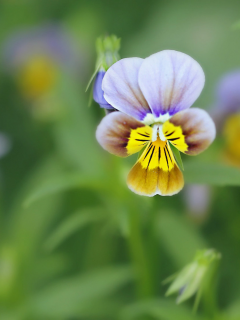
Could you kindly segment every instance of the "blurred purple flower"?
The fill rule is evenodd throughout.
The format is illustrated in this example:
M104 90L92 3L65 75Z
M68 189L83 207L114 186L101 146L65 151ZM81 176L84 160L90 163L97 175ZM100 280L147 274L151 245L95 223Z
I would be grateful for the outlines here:
M240 69L228 73L223 76L218 83L216 89L216 94L215 103L212 112L213 116L218 127L221 127L226 117L234 113L240 112Z
M184 198L185 202L188 212L192 218L193 217L196 220L201 220L201 221L205 219L208 213L210 204L211 202L212 194L212 190L210 186L206 185L193 184L191 185L187 185L185 189Z
M106 72L102 70L102 71L100 70L97 74L95 79L93 91L93 98L95 102L99 104L101 108L110 109L115 110L105 99L103 95L104 93L102 89L102 83L104 76Z
M8 38L3 46L3 52L2 54L5 71L11 73L14 78L22 95L34 105L36 101L42 101L43 98L49 96L61 77L62 72L70 74L74 77L77 77L80 82L84 77L84 73L86 62L85 56L83 48L78 48L78 44L64 28L57 24L47 24L30 28L22 29ZM47 114L54 113L46 110L41 113L49 112Z
M224 75L220 80L217 85L216 90L216 98L214 106L212 111L212 115L219 130L222 134L224 139L225 145L223 152L223 157L224 161L232 165L240 167L240 69L237 69Z
M78 53L76 45L70 35L59 25L50 24L43 26L39 26L22 30L12 35L5 43L3 51L3 57L5 65L8 69L15 72L15 70L25 64L35 56L45 56L52 60L61 67L69 69L73 71L80 70L81 58Z

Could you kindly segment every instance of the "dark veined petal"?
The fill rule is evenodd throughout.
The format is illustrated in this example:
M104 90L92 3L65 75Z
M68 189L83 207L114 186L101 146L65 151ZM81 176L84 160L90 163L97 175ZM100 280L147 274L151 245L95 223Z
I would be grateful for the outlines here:
M120 112L112 112L103 118L97 129L96 133L96 137L99 143L104 149L113 154L121 157L125 157L133 153L140 151L143 147L150 139L152 129L149 127L129 116Z
M138 120L143 120L148 113L152 113L139 87L138 80L138 75L139 69L144 59L136 58L127 58L118 61L113 65L109 68L104 77L102 86L104 93L104 97L108 103L118 110L131 116Z
M167 139L176 147L181 151L187 154L192 155L197 155L203 151L211 144L215 137L216 133L215 125L213 121L206 111L196 108L191 109L182 111L173 116L170 120L163 125L163 131Z
M172 50L165 50L152 55L144 60L139 70L139 75L138 79L140 88L152 111L156 117L168 113L172 115L180 111L188 108L193 104L200 94L203 88L205 80L204 72L199 64L191 57L183 53Z
M151 196L158 194L164 196L170 196L178 193L182 189L184 185L184 181L182 173L180 169L175 165L171 171L163 171L162 169L156 168L152 170L146 169L142 167L140 162L137 162L131 170L128 176L127 183L130 190L140 195Z
M167 141L163 142L158 138L155 142L150 142L138 161L131 170L128 176L127 182L130 189L134 192L140 195L153 196L157 194L167 196L173 195L179 192L183 188L184 182L182 173L178 167L176 163L172 152Z

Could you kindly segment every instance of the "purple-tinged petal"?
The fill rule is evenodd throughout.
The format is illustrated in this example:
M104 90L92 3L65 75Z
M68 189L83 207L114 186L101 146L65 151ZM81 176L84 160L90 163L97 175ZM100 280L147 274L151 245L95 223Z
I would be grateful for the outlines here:
M131 132L132 129L136 129L144 126L144 124L127 115L120 112L112 112L103 118L96 131L96 136L97 140L102 147L109 152L115 155L122 157L127 157L129 154L127 148L128 143Z
M171 50L166 50L152 55L144 60L140 68L138 80L140 88L152 111L155 116L158 117L163 114L169 113L171 115L188 108L192 105L199 96L203 88L205 80L204 72L199 64L191 57L183 53Z
M199 222L204 220L206 217L209 210L211 200L212 196L212 191L211 187L207 185L196 184L192 184L186 186L184 195L185 203L188 212L191 217Z
M100 105L100 107L107 109L115 109L109 104L108 104L103 95L102 85L102 81L105 74L105 71L99 71L96 76L95 83L94 81L93 96L94 101Z
M217 129L221 130L227 117L232 114L240 112L240 71L239 69L228 73L223 76L217 84L216 89L215 96L215 100L214 104L211 109L211 114L215 122Z
M183 134L185 138L185 142L188 146L188 150L183 153L191 155L196 155L200 153L206 149L211 144L214 139L216 134L216 130L215 125L213 121L206 111L196 108L192 108L194 109L186 110L182 111L174 115L169 121L171 123L176 126L180 126Z
M219 82L217 86L216 99L217 104L216 102L217 109L219 112L223 112L226 114L238 112L240 111L240 70L236 70L225 75Z
M104 92L104 96L108 103L118 110L131 116L140 121L144 119L147 113L152 113L139 87L138 82L138 75L139 69L144 59L136 58L127 58L118 61L114 65L109 68L104 77L102 87Z

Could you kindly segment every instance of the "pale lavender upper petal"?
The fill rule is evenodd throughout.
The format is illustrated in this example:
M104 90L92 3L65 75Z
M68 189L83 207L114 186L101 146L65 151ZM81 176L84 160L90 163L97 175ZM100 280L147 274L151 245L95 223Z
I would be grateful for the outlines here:
M142 92L149 105L152 110L153 114L157 117L163 114L168 113L172 115L191 106L199 96L203 88L205 80L204 72L199 64L191 57L183 53L172 50L165 50L152 55L144 60L140 68L138 81Z
M138 120L143 120L147 113L152 113L140 89L138 82L138 75L139 69L141 65L144 60L140 58L127 58L118 61L108 69L103 79L102 88L104 92L104 97L108 103L116 109L133 117Z

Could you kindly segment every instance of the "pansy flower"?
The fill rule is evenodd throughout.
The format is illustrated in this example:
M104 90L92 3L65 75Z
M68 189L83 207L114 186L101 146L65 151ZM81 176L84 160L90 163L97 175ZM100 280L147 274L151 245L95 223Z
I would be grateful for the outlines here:
M203 70L199 64L189 56L181 52L166 50L152 55L146 59L134 58L122 59L109 68L104 77L102 86L106 101L119 111L108 114L101 122L97 130L96 137L101 146L112 154L123 157L127 157L144 149L140 157L128 175L127 182L129 188L137 194L149 196L160 195L172 195L177 193L183 188L184 182L183 175L176 161L170 145L172 145L180 151L189 155L197 155L208 147L215 138L215 126L209 115L203 110L196 108L188 110L198 97L203 89L205 79Z

